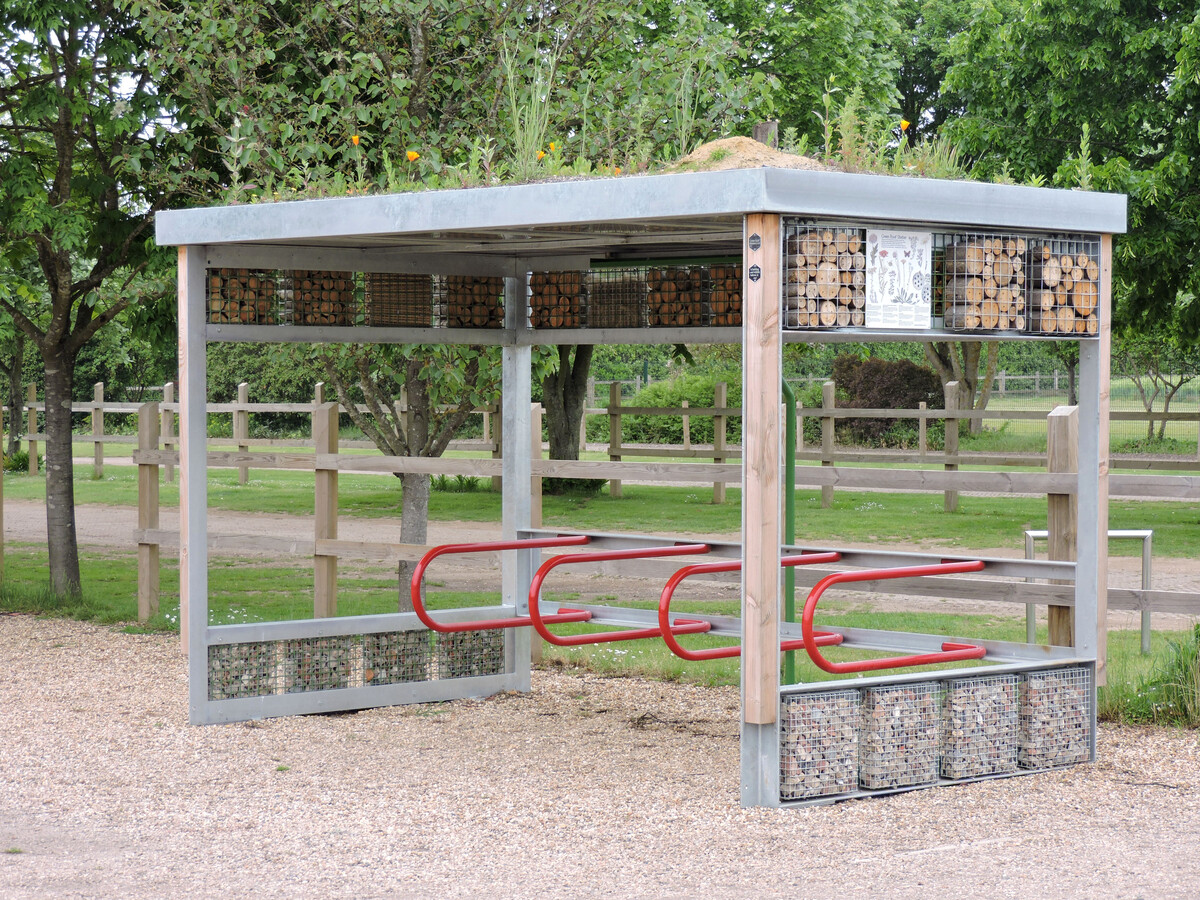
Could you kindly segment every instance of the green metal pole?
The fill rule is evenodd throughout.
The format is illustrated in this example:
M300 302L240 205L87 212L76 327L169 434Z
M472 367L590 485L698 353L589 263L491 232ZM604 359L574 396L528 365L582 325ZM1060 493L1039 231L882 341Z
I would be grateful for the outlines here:
M784 379L781 390L785 401L785 486L784 509L784 543L791 545L795 539L795 462L797 429L796 396ZM795 573L793 568L787 567L784 571L784 622L795 621ZM783 683L795 684L795 666L794 651L784 652Z

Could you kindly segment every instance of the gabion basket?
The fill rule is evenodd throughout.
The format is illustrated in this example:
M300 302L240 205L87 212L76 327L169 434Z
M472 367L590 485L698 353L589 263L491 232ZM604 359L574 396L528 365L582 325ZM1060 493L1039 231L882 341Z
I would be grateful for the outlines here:
M481 276L447 275L444 280L444 299L446 310L446 323L448 327L471 328L502 328L504 320L504 300L505 286L503 276Z
M859 752L859 731L862 706L860 692L855 689L800 694L784 698L782 705L780 761L780 797L783 801L807 799L853 792L857 787Z
M279 642L279 650L282 655L283 687L286 693L306 692L346 688L350 686L354 639L348 636L293 639Z
M646 326L646 283L644 270L635 267L594 269L589 271L586 278L586 290L588 298L588 326L594 328L638 328Z
M1094 238L1074 237L1030 239L1030 277L1031 297L1028 324L1029 332L1045 334L1093 335L1098 333L1100 324L1098 312L1101 253L1100 242Z
M429 327L433 324L434 306L433 278L429 275L382 273L367 273L364 278L365 317L367 325L386 327Z
M934 233L933 238L934 294L935 310L940 306L944 329L961 332L1019 332L1025 329L1027 321L1029 242L1025 236L1013 234L963 232L959 233Z
M1028 769L1044 769L1074 764L1088 760L1091 752L1091 708L1093 692L1090 671L1084 667L1069 667L1025 673L1020 685L1019 766Z
M208 656L208 700L220 700L263 696L275 693L276 681L275 642L251 642L238 644L210 645Z
M952 679L947 683L942 713L941 775L949 779L959 779L1014 772L1017 768L1018 722L1018 675L1005 675Z
M345 326L355 324L357 309L355 273L346 271L295 270L291 274L291 320L293 325L308 326Z
M939 768L939 712L941 685L936 682L873 687L863 691L859 768L859 783L863 789L873 790L903 787L932 783L937 780Z
M454 678L502 674L505 668L504 633L500 628L491 630L438 633L436 642L437 678Z
M431 647L431 631L405 631L367 634L363 636L362 651L362 684L367 685L376 685L422 681L430 679Z
M784 254L783 327L789 329L859 327L865 324L866 255L864 251L865 231L859 228L802 224L788 224L785 229Z
M530 323L533 328L579 328L587 326L587 282L586 273L577 271L559 272L533 272L530 276Z
M275 324L280 320L277 305L277 281L275 272L257 269L220 268L208 270L208 322L213 323L250 324Z
M709 314L708 297L711 291L710 273L708 266L688 266L653 267L646 270L646 286L647 322L650 327L694 327L709 325Z

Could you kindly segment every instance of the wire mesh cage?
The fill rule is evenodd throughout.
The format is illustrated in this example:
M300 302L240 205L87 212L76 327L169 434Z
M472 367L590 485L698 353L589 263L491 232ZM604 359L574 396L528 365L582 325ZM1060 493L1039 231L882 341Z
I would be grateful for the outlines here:
M283 688L285 693L290 693L349 688L355 640L349 636L292 639L279 642L283 673Z
M647 324L651 327L695 327L708 325L710 317L708 298L711 292L710 267L699 265L653 267L646 269L646 288Z
M1096 238L1081 236L1057 236L1059 237L1030 239L1029 281L1031 290L1029 329L1033 333L1071 335L1095 335L1100 330L1098 313L1101 253L1100 241Z
M357 297L357 281L355 273L347 271L294 270L291 274L291 321L293 325L308 326L346 326L355 324L358 306Z
M275 692L276 680L275 642L250 642L237 644L210 645L208 649L208 700L220 700L264 696Z
M586 277L586 289L588 300L588 326L594 328L638 328L646 326L646 282L644 269L636 267L615 267L589 270Z
M857 787L861 706L861 694L856 689L799 694L787 697L782 702L780 762L780 797L783 801L807 799L853 792Z
M1029 290L1029 240L1024 236L1013 234L961 232L957 233L933 233L934 296L935 313L940 310L944 329L961 332L1020 332L1026 328Z
M533 328L578 328L587 326L587 279L584 272L576 271L557 272L531 272L530 277L530 323Z
M364 685L378 685L429 680L431 656L431 631L404 631L367 634L362 638L362 681Z
M743 272L741 264L716 264L708 267L708 279L711 289L709 301L712 326L738 326L742 325L743 295Z
M207 270L208 286L208 323L250 324L276 324L280 319L278 306L277 277L276 272L257 269L233 268L222 268Z
M790 329L860 327L865 324L866 276L865 231L859 228L805 223L789 221L784 230L783 328Z
M500 629L443 633L437 635L436 648L437 678L457 678L501 674L505 669L505 642L504 631Z
M1017 768L1018 708L1018 676L1013 673L993 676L952 679L947 682L942 711L941 773L944 778L959 779L1014 772Z
M431 327L434 317L434 300L433 277L429 275L385 273L366 273L364 277L364 299L366 324L370 326L393 327Z
M470 328L502 328L504 321L504 278L499 276L447 275L443 282L447 327Z
M1090 758L1091 749L1092 707L1093 690L1090 670L1085 667L1067 667L1026 673L1020 684L1019 742L1018 762L1022 768L1039 769L1069 765L1085 761Z
M939 713L942 685L937 682L917 683L867 688L863 692L859 764L859 783L863 789L873 790L903 787L931 783L937 780L939 769Z

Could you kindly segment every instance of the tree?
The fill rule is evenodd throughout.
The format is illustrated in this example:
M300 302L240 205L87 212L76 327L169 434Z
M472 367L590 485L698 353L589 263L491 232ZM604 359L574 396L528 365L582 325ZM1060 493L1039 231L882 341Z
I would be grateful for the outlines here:
M938 374L944 387L953 381L958 383L957 396L958 408L968 410L986 410L995 379L999 355L999 344L995 342L925 342L924 346L926 359ZM972 418L969 423L970 434L979 434L982 430L982 419ZM984 371L980 373L981 358Z
M1161 401L1163 417L1160 421L1157 437L1159 441L1164 440L1171 403L1182 387L1200 376L1200 346L1182 339L1178 330L1167 325L1149 332L1127 328L1119 332L1114 340L1113 359L1116 368L1133 382L1148 417L1146 439L1152 442L1155 438L1154 420L1150 416L1156 404Z
M555 359L551 369L542 380L542 401L546 411L550 458L560 460L578 460L580 448L580 429L586 398L588 376L594 349L593 345L561 346L556 347ZM559 487L569 487L571 479L549 479L548 490L553 493ZM602 482L590 482L598 488Z
M965 114L949 124L949 131L984 175L1006 172L1018 180L1051 179L1065 186L1128 192L1130 233L1117 238L1114 253L1114 288L1118 320L1143 326L1169 318L1178 306L1185 335L1197 336L1200 326L1200 270L1193 262L1200 251L1200 135L1196 127L1196 111L1200 106L1200 5L1194 0L1082 4L1066 0L982 0L967 27L952 43L953 63L944 86L962 98Z
M956 97L944 91L944 80L951 62L949 41L965 27L974 4L969 0L900 0L899 15L902 38L897 43L900 59L897 81L900 116L910 123L907 134L911 142L935 136L947 120L960 112L960 103Z
M80 581L75 527L70 409L77 357L83 346L136 299L121 289L151 263L150 226L154 212L170 202L174 184L188 177L188 166L181 164L165 179L146 175L188 137L156 125L164 112L142 61L145 48L136 23L118 2L12 0L0 12L0 266L35 254L48 301L40 314L0 295L0 305L38 352L45 374L46 483L50 586L56 594L78 593Z
M9 434L5 455L10 456L20 451L21 439L25 426L21 413L25 399L23 389L27 350L26 333L15 325L10 316L0 316L0 375L4 375L6 396L4 402L8 409L7 422ZM26 308L36 299L36 293L27 280L13 273L0 273L0 294L8 303Z

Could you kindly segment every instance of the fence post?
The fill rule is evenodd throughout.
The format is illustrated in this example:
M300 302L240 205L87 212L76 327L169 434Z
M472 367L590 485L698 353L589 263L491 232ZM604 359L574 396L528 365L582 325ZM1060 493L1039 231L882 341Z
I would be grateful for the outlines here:
M796 404L797 413L796 448L798 452L805 449L804 426L804 405L802 400L797 399Z
M1048 415L1048 468L1049 472L1074 473L1078 471L1079 416L1077 407L1057 407ZM1074 494L1048 494L1048 558L1073 562L1077 557L1078 529L1078 500ZM1048 612L1049 644L1059 646L1074 646L1074 607L1049 605Z
M542 428L543 406L534 402L531 406L530 426L531 432L531 459L539 462L542 458ZM530 496L531 500L530 521L530 527L539 529L542 525L542 477L535 474L530 478Z
M608 409L609 423L609 460L618 463L621 459L622 429L620 408L621 404L621 391L619 382L612 382L609 386L609 405ZM610 497L615 498L622 498L622 483L620 479L609 479Z
M713 417L714 437L713 443L714 449L714 462L720 464L726 461L725 453L727 446L727 416L723 414L718 414ZM727 407L727 383L719 382L715 385L714 394L714 406L721 411ZM726 484L723 480L713 483L713 504L723 504L726 499Z
M160 581L160 547L156 536L152 538L147 532L159 530L159 464L139 460L137 465L138 479L138 527L140 534L138 545L138 622L146 622L159 612ZM143 453L157 451L160 437L160 411L158 403L144 403L138 409L138 450Z
M919 457L924 458L927 456L928 445L927 438L927 420L925 416L927 409L927 403L923 401L919 403L919 410L921 413L918 426L919 438Z
M33 406L37 401L36 385L31 384L27 386L27 426L29 435L37 434L37 413ZM31 437L28 441L28 474L34 476L38 475L38 442Z
M324 540L336 540L338 521L338 472L336 459L322 461L321 456L336 456L338 452L338 405L334 403L323 403L313 413L312 434L316 457L315 463L314 570L314 618L335 617L337 610L337 556L319 553L316 544Z
M176 449L176 445L173 439L175 435L175 414L167 406L175 402L175 382L169 382L163 385L163 407L161 413L161 422L160 427L161 445L164 450L170 451ZM166 482L170 483L174 481L174 465L167 463L165 467Z
M237 388L237 405L242 408L236 409L233 415L233 436L237 444L238 453L248 453L250 449L248 444L249 434L249 412L246 407L249 401L248 396L248 383L242 381ZM249 473L249 466L244 464L238 464L238 485L247 485Z
M690 417L687 412L689 405L689 401L685 399L681 401L683 412L681 416L682 421L683 443L683 450L688 452L691 448L690 423Z
M821 463L822 467L834 467L834 457L835 419L831 412L834 408L836 399L834 381L825 381L822 386L822 405L827 414L822 416L822 432ZM832 506L834 495L834 489L832 484L823 484L821 488L821 508L828 508Z
M958 381L950 381L944 387L944 403L946 412L944 434L944 453L946 460L944 467L946 472L958 471L957 459L959 430L958 420L954 413L958 410L959 386ZM959 492L955 490L945 490L944 495L944 511L955 512L958 508Z
M503 416L502 407L497 405L493 417L493 433L494 439L491 454L492 459L503 459ZM492 476L491 483L492 492L502 492L503 486L502 476Z
M999 383L998 386L998 392L1002 397L1006 392L1006 370L1000 370L998 378Z
M97 382L93 389L93 403L91 415L91 421L93 441L93 480L103 479L104 457L103 437L104 433L104 413L103 409L104 395L104 382Z

